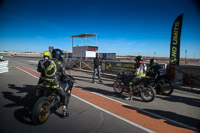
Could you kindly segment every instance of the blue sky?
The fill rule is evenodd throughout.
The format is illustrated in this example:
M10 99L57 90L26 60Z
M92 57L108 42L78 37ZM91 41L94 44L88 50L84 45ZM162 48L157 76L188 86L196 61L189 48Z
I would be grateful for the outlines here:
M99 52L114 52L118 55L136 55L169 57L170 49L171 30L174 20L182 13L184 13L183 20L181 40L181 57L185 57L185 52L186 48L190 58L200 58L200 2L197 0L4 0L0 2L0 51L4 51L4 50L16 52L32 51L33 52L43 52L48 50L48 46L53 46L65 50L72 50L72 38L69 36L87 33L97 34L97 45L99 48ZM87 41L88 45L94 45L95 38L88 38ZM81 45L81 39L75 39L74 45Z

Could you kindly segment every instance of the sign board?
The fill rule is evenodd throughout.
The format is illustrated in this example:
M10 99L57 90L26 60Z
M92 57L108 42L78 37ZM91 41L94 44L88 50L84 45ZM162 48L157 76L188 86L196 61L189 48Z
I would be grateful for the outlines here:
M98 51L98 47L96 46L86 46L88 47L87 50L88 51Z
M135 67L133 63L129 63L117 62L106 62L105 65L105 70L108 71L117 71L121 70L128 71L135 71Z

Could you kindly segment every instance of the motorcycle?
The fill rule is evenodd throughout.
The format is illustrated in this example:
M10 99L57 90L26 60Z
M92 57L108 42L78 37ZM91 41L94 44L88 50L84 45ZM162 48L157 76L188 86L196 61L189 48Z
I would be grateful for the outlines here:
M156 72L149 71L147 74L147 76L149 76L153 78L154 79L152 83L152 85L155 89L157 94L168 95L168 96L172 94L174 89L172 82L169 81L169 79L170 75L163 73L163 70L162 69L158 69L160 70L156 70L158 71Z
M61 99L59 95L56 90L51 88L50 86L42 84L38 84L40 85L37 85L37 91L42 92L42 95L38 97L36 102L33 108L32 115L32 120L34 124L41 124L47 121L51 113L54 113L61 105ZM63 87L68 95L68 103L71 93L71 89L73 88L74 82L74 78L70 75L68 75L68 78L62 81L61 82L61 87Z
M154 100L156 95L154 88L150 85L152 81L152 78L147 78L149 77L142 78L138 81L134 83L131 85L133 88L133 92L130 92L130 84L135 76L134 75L130 75L126 74L127 73L122 70L118 73L116 81L114 82L113 86L115 93L120 94L124 93L122 92L129 93L133 93L135 95L140 95L141 99L145 102L150 102Z

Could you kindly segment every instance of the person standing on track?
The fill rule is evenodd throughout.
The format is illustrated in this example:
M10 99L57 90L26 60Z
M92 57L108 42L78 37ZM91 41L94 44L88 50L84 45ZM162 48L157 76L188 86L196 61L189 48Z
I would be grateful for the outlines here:
M98 73L98 79L100 83L103 83L101 79L101 66L102 62L99 56L99 53L96 53L96 58L94 58L94 70L93 74L92 83L94 83L95 79L96 73Z

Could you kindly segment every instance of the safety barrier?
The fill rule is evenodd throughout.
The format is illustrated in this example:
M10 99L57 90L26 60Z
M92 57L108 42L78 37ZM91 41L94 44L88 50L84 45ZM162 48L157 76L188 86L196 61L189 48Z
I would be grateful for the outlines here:
M0 74L3 73L8 72L9 71L8 66L8 61L0 61Z
M0 56L0 74L3 73L10 71L9 70L8 65L8 61L4 61L3 58L3 56Z

